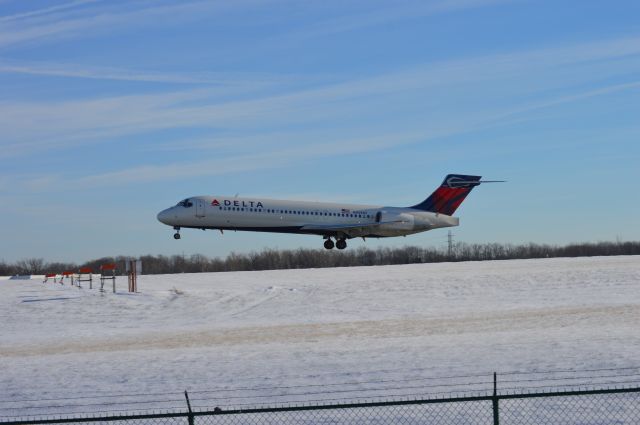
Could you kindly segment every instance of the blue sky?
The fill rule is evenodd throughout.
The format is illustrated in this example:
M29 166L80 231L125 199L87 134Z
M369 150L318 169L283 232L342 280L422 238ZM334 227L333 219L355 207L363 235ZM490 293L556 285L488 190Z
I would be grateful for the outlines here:
M157 212L188 196L214 194L407 206L423 200L449 172L477 174L510 182L478 187L458 211L462 225L454 230L458 242L559 243L640 238L640 197L636 188L640 157L640 4L636 1L585 1L575 2L508 0L368 1L110 1L90 0L36 1L0 0L0 259L7 261L40 256L50 261L80 261L110 255L173 254L223 256L233 251L322 246L320 237L269 234L184 231L182 241L172 240L172 230L156 221ZM350 246L444 245L446 229L403 238L351 242Z

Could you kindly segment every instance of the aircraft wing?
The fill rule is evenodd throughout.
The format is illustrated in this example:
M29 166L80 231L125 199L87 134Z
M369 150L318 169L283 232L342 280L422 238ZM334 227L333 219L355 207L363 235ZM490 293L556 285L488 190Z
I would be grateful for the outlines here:
M343 232L348 235L353 237L357 237L368 234L373 230L384 224L401 223L403 220L392 220L388 221L384 221L372 223L360 224L322 224L318 225L314 224L304 225L301 230L323 231L334 232Z

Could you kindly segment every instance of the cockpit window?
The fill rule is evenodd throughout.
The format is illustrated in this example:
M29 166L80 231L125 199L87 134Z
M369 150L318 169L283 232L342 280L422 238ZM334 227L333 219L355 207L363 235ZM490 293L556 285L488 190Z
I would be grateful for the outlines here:
M190 200L191 199L185 199L177 204L177 206L181 206L187 208L188 208L194 205L193 204Z

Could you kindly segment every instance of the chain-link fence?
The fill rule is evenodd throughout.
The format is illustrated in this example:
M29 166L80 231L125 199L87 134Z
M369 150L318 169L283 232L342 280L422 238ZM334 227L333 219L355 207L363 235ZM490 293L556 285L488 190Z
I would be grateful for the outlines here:
M144 425L313 425L321 424L378 425L396 424L411 425L425 424L464 425L516 424L521 425L556 424L567 425L640 424L640 387L576 391L521 394L496 394L484 396L437 399L404 400L349 404L305 405L226 410L219 408L209 411L187 411L178 413L72 417L51 419L17 420L0 422L0 425L74 423Z
M583 424L640 424L640 389L635 389L628 392L596 392L584 393L576 392L571 395L555 396L551 395L542 397L535 395L502 399L499 403L499 415L500 423L505 424L533 425L544 424L564 425Z

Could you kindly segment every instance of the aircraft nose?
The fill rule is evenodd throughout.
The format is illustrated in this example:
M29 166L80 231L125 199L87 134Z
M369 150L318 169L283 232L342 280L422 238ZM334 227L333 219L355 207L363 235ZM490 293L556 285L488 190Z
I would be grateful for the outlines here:
M166 209L157 214L157 218L161 223L169 225L170 224L169 219L170 221L170 214L169 209Z

